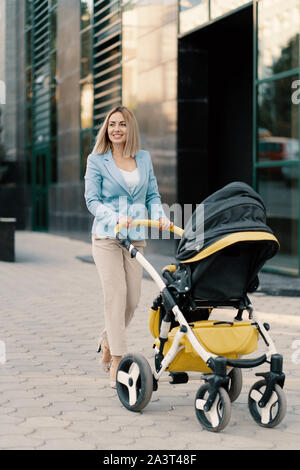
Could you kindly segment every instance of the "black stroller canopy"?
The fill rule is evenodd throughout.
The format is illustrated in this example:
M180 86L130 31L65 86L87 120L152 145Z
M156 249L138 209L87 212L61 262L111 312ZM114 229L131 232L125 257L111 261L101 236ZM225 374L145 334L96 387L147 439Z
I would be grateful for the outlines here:
M199 205L190 218L185 228L183 236L178 246L176 257L177 261L184 261L193 257L223 237L236 232L257 231L273 234L272 230L266 225L266 211L264 203L261 197L248 185L242 182L233 182L212 194Z
M273 257L277 252L279 244L271 229L266 224L266 210L262 199L250 186L241 182L234 182L226 186L205 199L198 207L188 222L178 248L176 258L181 267L179 271L186 269L190 274L191 293L194 298L205 299L219 303L233 299L244 299L248 292L252 292L257 289L259 282L257 274L267 260Z

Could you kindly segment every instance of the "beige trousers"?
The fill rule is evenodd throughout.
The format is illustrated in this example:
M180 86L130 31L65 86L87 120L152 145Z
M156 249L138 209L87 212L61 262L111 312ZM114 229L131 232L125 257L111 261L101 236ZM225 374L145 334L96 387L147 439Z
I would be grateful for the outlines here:
M115 239L105 239L97 238L93 233L92 238L92 253L102 285L104 297L104 312L105 328L102 333L100 339L106 338L112 355L121 356L127 353L126 336L126 329L132 318L140 298L142 275L142 267L135 258L131 258L130 253ZM143 249L146 245L146 241L137 241L133 243L143 255Z

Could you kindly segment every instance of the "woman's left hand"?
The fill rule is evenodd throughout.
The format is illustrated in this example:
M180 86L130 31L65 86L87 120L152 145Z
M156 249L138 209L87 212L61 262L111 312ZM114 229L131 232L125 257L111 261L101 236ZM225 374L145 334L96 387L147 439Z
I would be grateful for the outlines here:
M159 228L162 230L167 230L173 227L174 225L174 223L169 220L169 219L165 217L162 217L158 219L160 226Z

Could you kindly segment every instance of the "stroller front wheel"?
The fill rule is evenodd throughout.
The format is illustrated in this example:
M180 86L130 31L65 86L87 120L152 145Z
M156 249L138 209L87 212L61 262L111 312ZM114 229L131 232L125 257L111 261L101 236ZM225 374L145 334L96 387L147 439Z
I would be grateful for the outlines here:
M147 405L151 398L153 390L153 377L151 368L147 360L141 354L128 354L122 358L118 367L116 383L118 396L121 402L128 410L136 412L140 411Z
M260 426L265 427L272 428L279 424L283 419L286 413L287 403L285 394L283 390L280 386L276 384L271 396L267 404L263 408L259 407L259 403L263 395L266 388L266 380L260 380L253 385L249 392L248 399L248 405L250 413L253 418Z
M224 388L220 387L217 393L214 403L209 411L203 410L209 395L209 384L205 384L200 387L196 395L195 402L195 409L196 415L200 423L206 430L214 432L218 432L222 430L226 427L230 420L231 414L231 402L228 394Z

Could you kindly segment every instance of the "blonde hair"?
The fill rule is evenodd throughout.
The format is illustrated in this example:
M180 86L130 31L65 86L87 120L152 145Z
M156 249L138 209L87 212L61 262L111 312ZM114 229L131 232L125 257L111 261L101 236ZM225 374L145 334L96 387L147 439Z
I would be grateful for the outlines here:
M108 126L109 120L112 114L119 112L123 115L126 123L127 129L127 138L126 143L124 149L124 156L128 157L136 155L140 149L140 145L139 130L137 121L133 113L129 109L124 106L117 106L110 111L107 115L102 126L99 131L97 135L95 144L92 153L102 154L108 152L112 145L111 141L109 139L107 130Z

